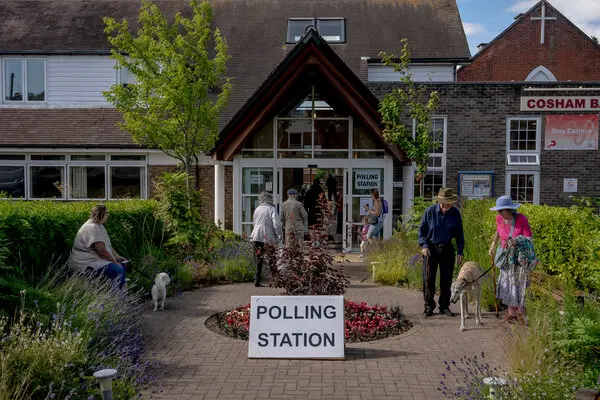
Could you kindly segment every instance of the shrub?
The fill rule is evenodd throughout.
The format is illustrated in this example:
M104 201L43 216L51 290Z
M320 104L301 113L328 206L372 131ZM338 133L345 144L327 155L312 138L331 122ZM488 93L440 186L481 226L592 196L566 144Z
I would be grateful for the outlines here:
M38 282L52 264L64 264L68 259L76 233L82 224L88 219L91 208L98 203L92 202L65 202L43 201L38 202L4 201L0 203L0 238L10 241L10 252L5 263L14 266L27 266L19 270L23 278L30 283ZM160 243L162 234L162 223L153 215L158 205L152 200L107 201L111 215L106 225L113 247L123 256L133 257L135 252L146 243Z
M253 245L249 242L241 240L239 236L235 235L222 239L215 240L215 244L209 258L211 265L209 272L209 279L214 281L241 282L249 282L253 280L254 272L254 252Z
M159 214L166 223L168 228L172 235L166 243L175 247L182 256L205 255L216 229L213 223L202 218L201 213L204 197L201 191L187 190L188 178L186 172L164 172L156 185L156 193L159 203Z
M331 212L325 198L319 201L321 213L310 233L310 240L307 244L308 248L307 255L303 250L294 240L285 246L281 253L279 261L282 270L273 277L272 286L284 289L284 295L340 295L345 293L350 282L349 278L342 270L340 265L333 265L333 258L328 251L328 228L330 224L330 216ZM275 265L276 259L271 259L266 261L270 265Z

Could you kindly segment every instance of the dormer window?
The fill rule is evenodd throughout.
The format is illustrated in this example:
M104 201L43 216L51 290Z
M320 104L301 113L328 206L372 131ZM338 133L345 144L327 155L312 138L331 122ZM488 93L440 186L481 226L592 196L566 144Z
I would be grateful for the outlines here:
M345 43L345 18L290 18L288 21L286 43L297 43L304 34L306 30L309 26L314 26L322 37L329 43Z

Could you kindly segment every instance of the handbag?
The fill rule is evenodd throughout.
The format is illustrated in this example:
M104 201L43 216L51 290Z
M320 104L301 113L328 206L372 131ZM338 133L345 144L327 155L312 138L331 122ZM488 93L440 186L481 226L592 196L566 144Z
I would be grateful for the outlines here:
M376 225L378 222L378 216L373 215L369 217L369 223L372 225Z

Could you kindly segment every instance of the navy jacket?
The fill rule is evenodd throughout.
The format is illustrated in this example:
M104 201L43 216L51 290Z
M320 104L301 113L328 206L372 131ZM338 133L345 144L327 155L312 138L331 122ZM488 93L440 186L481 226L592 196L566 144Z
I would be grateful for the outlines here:
M421 221L418 234L418 243L422 248L426 248L432 245L442 245L451 244L452 238L456 239L457 255L463 255L464 245L464 238L461 215L457 208L452 207L444 214L442 214L439 204L434 204L426 209Z

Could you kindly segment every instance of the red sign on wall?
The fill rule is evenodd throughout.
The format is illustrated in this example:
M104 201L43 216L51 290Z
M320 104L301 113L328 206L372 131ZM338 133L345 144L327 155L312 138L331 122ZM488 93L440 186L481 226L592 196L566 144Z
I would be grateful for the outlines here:
M598 115L550 115L546 117L545 134L545 150L598 150Z

